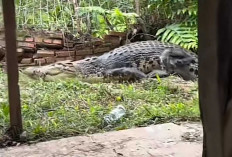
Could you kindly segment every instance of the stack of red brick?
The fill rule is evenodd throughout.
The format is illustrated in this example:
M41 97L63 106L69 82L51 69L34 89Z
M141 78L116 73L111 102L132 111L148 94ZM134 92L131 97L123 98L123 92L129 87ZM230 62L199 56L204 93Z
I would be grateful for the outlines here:
M17 53L18 55L18 62L22 65L41 65L53 63L57 61L70 60L78 60L82 59L86 57L100 55L122 45L125 38L125 33L121 33L113 32L105 36L103 40L99 39L93 38L89 40L79 40L71 38L71 39L62 32L43 33L32 33L25 35L25 31L24 33L18 33L17 43L18 45ZM4 48L5 44L4 37L0 37L0 47ZM4 62L5 58L2 57ZM1 53L1 48L0 51Z

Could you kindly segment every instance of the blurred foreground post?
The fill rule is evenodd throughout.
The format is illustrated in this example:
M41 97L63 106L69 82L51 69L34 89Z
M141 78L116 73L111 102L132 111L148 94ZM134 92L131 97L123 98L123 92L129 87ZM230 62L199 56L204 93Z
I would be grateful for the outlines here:
M20 95L18 81L19 74L18 71L18 63L16 51L16 28L15 11L15 7L14 0L2 0L3 9L4 23L5 32L6 50L7 71L8 79L8 91L9 95L10 113L10 127L9 131L12 132L12 138L17 138L18 136L22 131L22 121L21 112Z

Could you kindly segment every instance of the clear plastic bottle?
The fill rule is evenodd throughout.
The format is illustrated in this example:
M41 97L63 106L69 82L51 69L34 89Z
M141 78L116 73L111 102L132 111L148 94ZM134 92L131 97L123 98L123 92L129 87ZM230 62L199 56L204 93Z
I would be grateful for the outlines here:
M104 117L104 121L107 125L115 122L123 117L126 113L126 109L123 107L125 106L119 105L108 114Z

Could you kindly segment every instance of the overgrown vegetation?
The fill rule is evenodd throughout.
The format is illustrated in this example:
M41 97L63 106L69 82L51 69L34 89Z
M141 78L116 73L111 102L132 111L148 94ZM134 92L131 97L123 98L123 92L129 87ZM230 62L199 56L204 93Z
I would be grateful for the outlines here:
M29 134L29 140L45 140L57 138L57 137L100 132L112 130L117 130L129 128L136 126L145 126L149 124L153 124L170 121L187 120L198 120L199 116L197 91L197 87L196 83L184 83L180 84L181 79L175 78L161 79L160 81L150 80L141 83L127 84L102 83L94 84L90 84L74 80L50 82L38 81L32 80L24 76L20 76L20 82L23 120L24 124L24 128ZM9 126L9 108L7 100L6 75L0 72L0 134L1 136ZM102 124L103 117L119 104L124 105L127 110L125 117L115 124L111 126L105 127Z
M177 44L183 47L196 52L198 47L197 30L197 0L144 0L140 1L132 0L124 0L120 1L116 0L96 0L87 1L81 0L74 4L73 1L67 0L68 1L56 0L51 1L47 0L17 0L17 18L18 28L31 27L43 29L60 29L78 32L77 30L81 30L83 32L93 34L94 36L101 37L106 34L111 30L123 32L131 29L132 25L138 23L148 31L144 33L150 33L156 36L158 40ZM135 9L139 7L139 11Z

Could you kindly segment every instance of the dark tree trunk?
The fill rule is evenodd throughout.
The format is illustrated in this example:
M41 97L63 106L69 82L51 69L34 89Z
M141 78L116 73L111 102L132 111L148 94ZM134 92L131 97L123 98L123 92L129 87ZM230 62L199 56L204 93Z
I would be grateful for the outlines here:
M199 1L199 92L201 115L204 132L204 146L203 157L232 157L232 94L232 0L205 0L203 1Z

